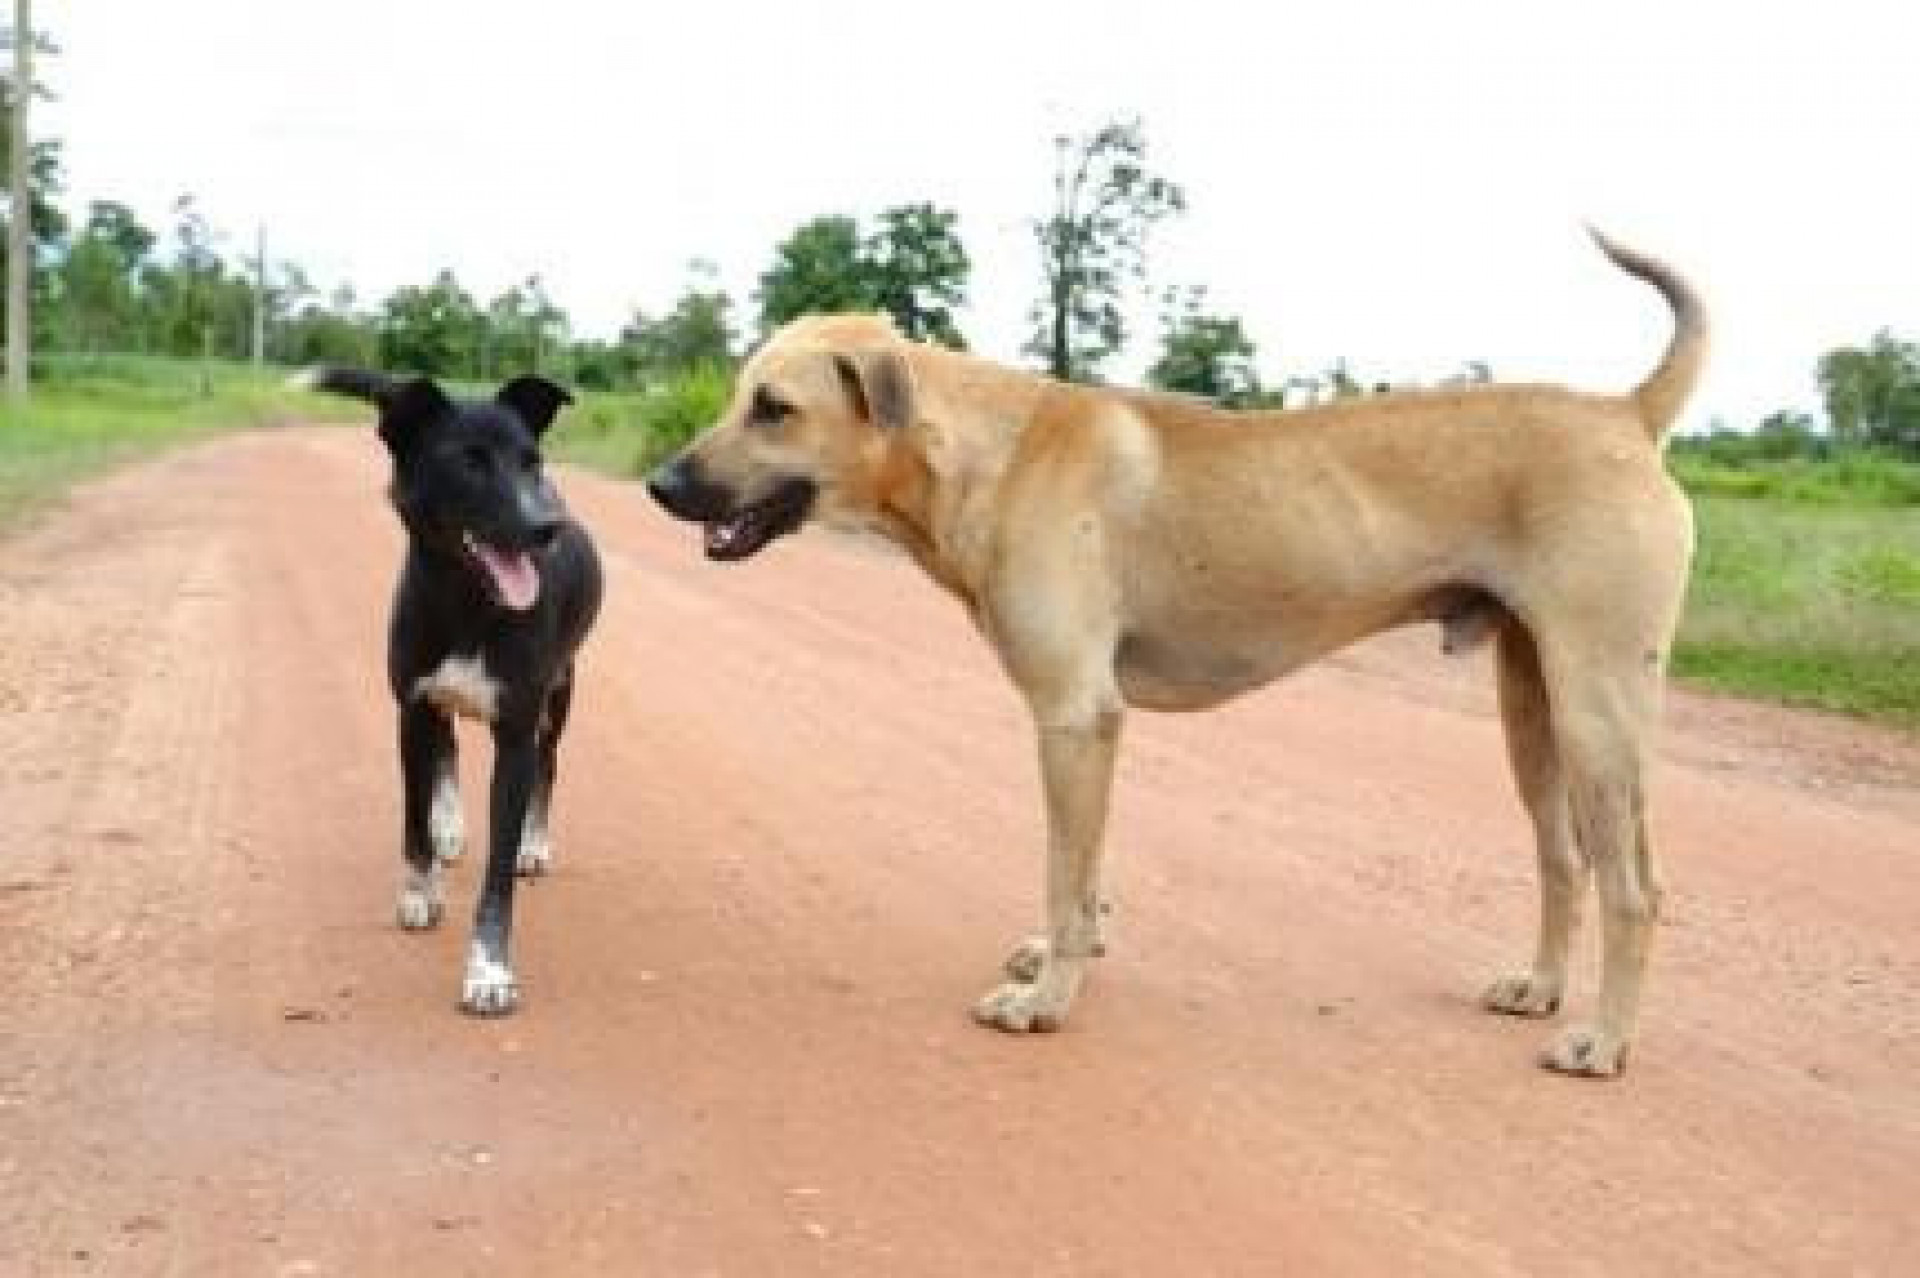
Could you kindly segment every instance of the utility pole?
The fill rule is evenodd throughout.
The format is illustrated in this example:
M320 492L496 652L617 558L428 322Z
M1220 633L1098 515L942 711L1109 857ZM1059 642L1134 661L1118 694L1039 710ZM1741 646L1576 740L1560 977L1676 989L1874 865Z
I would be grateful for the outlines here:
M265 350L267 299L267 235L265 225L261 223L257 235L257 248L254 265L255 280L252 323L251 362L257 368L265 363Z
M28 108L32 95L31 53L33 42L29 0L15 0L11 98L10 175L11 209L7 249L8 282L6 304L6 382L8 402L17 405L26 403L30 389L31 329L30 302L33 271Z

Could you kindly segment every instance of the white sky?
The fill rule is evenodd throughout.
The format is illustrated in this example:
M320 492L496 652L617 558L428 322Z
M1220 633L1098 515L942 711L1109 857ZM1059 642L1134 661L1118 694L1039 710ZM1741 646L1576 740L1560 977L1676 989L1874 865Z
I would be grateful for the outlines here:
M256 0L42 0L35 17L65 49L45 70L60 97L38 120L66 140L71 200L122 197L161 227L173 197L189 191L241 247L264 221L275 253L303 263L323 287L350 280L365 303L449 265L481 297L537 271L581 332L610 334L634 306L662 311L686 283L689 258L710 258L742 306L777 241L806 217L924 199L957 209L975 268L966 331L983 354L1016 359L1037 270L1027 221L1045 206L1052 134L1135 112L1146 119L1154 167L1186 186L1191 212L1152 242L1155 283L1202 283L1249 324L1269 381L1348 357L1362 377L1436 378L1482 357L1502 376L1624 387L1651 365L1669 330L1659 300L1604 264L1579 229L1585 218L1684 267L1706 293L1718 324L1718 356L1688 421L1818 405L1811 369L1820 352L1887 326L1920 337L1920 6L1895 0L1741 5L1660 0L1508 3L973 0L945 4L384 0L293 4ZM1116 374L1140 368L1152 324Z

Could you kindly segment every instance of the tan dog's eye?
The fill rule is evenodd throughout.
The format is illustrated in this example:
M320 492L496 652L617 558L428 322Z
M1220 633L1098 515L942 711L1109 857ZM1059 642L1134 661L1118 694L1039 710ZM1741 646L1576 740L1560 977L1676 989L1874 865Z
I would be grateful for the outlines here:
M754 425L776 426L781 424L795 413L795 407L776 396L764 387L756 388L749 414L749 421Z

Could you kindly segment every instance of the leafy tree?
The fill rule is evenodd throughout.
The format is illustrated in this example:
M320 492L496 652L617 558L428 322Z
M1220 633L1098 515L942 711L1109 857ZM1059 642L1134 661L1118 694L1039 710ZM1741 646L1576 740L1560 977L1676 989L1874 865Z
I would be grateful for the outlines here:
M583 389L599 391L612 390L629 382L632 376L630 364L618 343L595 339L580 339L572 343L568 356L573 384Z
M456 375L476 370L484 320L473 299L448 270L442 270L428 286L402 286L383 303L377 329L380 364L393 369L438 376Z
M821 216L802 225L777 247L774 264L761 277L756 295L762 332L768 332L804 314L877 309L879 302L864 253L857 222L849 216Z
M936 341L959 350L966 347L954 317L954 308L964 304L970 261L957 232L958 214L923 202L886 209L880 216L880 228L866 240L863 256L875 306L891 316L898 330L913 340Z
M343 285L335 289L324 305L309 299L282 324L279 335L279 354L289 362L300 365L331 364L363 366L379 362L380 343L374 320L357 313L355 294L351 287Z
M1195 394L1234 406L1250 406L1261 399L1261 390L1254 362L1255 346L1238 318L1205 312L1205 289L1194 287L1168 296L1169 307L1163 318L1163 351L1148 372L1148 381L1158 388Z
M953 311L964 303L970 262L957 230L958 214L923 202L893 207L880 213L878 229L863 237L856 218L827 215L805 223L777 248L774 265L761 277L757 296L763 333L802 315L854 311L884 311L906 337L965 347Z
M64 186L62 143L57 139L41 137L30 142L29 184L36 254L42 256L50 254L62 244L69 229L67 217L56 201ZM14 89L10 78L0 77L0 174L10 173ZM0 208L10 204L10 193L0 181ZM34 97L47 97L44 87L36 80ZM9 207L4 216L0 216L0 233L12 216ZM42 51L52 51L42 36L36 39Z
M1826 353L1817 364L1817 376L1825 398L1828 415L1837 442L1885 445L1920 452L1920 348L1882 329L1866 347L1842 347Z
M151 310L148 325L156 351L180 355L237 354L244 350L250 325L252 298L251 284L244 276L230 275L218 249L218 236L190 194L176 199L171 258L149 264L142 273L141 287Z
M619 348L624 358L627 376L651 381L701 368L730 368L733 362L735 337L731 315L732 299L715 285L712 264L697 260L691 266L694 277L668 314L657 320L637 311L620 335Z
M58 332L63 345L90 352L111 349L137 349L146 345L140 278L157 238L126 205L111 201L95 201L59 268Z
M1775 459L1824 457L1828 450L1828 441L1823 437L1813 416L1805 411L1794 409L1781 409L1767 415L1753 432L1751 443L1753 455Z
M1044 292L1032 312L1036 328L1026 348L1057 378L1086 381L1095 376L1099 364L1122 347L1127 336L1121 305L1129 283L1145 277L1145 240L1150 226L1186 208L1182 188L1147 170L1144 126L1136 119L1110 123L1086 137L1056 137L1053 208L1033 225L1042 258Z
M566 347L567 320L564 313L549 298L537 274L507 290L488 304L478 335L477 363L472 370L487 379L525 371L540 371L548 366L551 357Z

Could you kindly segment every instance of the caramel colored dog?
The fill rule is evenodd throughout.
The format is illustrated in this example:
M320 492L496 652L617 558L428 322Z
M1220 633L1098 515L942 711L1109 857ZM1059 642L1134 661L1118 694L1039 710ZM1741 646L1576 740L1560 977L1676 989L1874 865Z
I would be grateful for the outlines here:
M1597 880L1604 930L1603 975L1592 1025L1565 1032L1542 1058L1546 1067L1577 1075L1614 1075L1628 1055L1660 893L1645 821L1647 753L1693 545L1690 508L1662 466L1661 441L1695 382L1706 351L1706 317L1696 295L1672 269L1595 235L1610 260L1665 295L1676 329L1662 363L1631 393L1604 396L1533 384L1390 394L1300 410L1231 413L1182 397L1059 383L904 339L880 318L808 317L780 329L745 365L726 416L648 481L653 495L674 515L703 523L708 556L738 561L809 521L876 532L904 547L936 582L963 602L1029 705L1036 725L1049 831L1045 932L1017 948L1000 983L974 1009L981 1023L1014 1032L1059 1028L1102 941L1097 879L1110 782L1125 707L1198 711L1260 686L1362 637L1411 622L1441 621L1449 650L1495 640L1500 706L1516 783L1534 826L1542 887L1538 945L1531 965L1490 985L1483 1002L1497 1013L1548 1016L1563 1000L1569 944L1590 874Z

